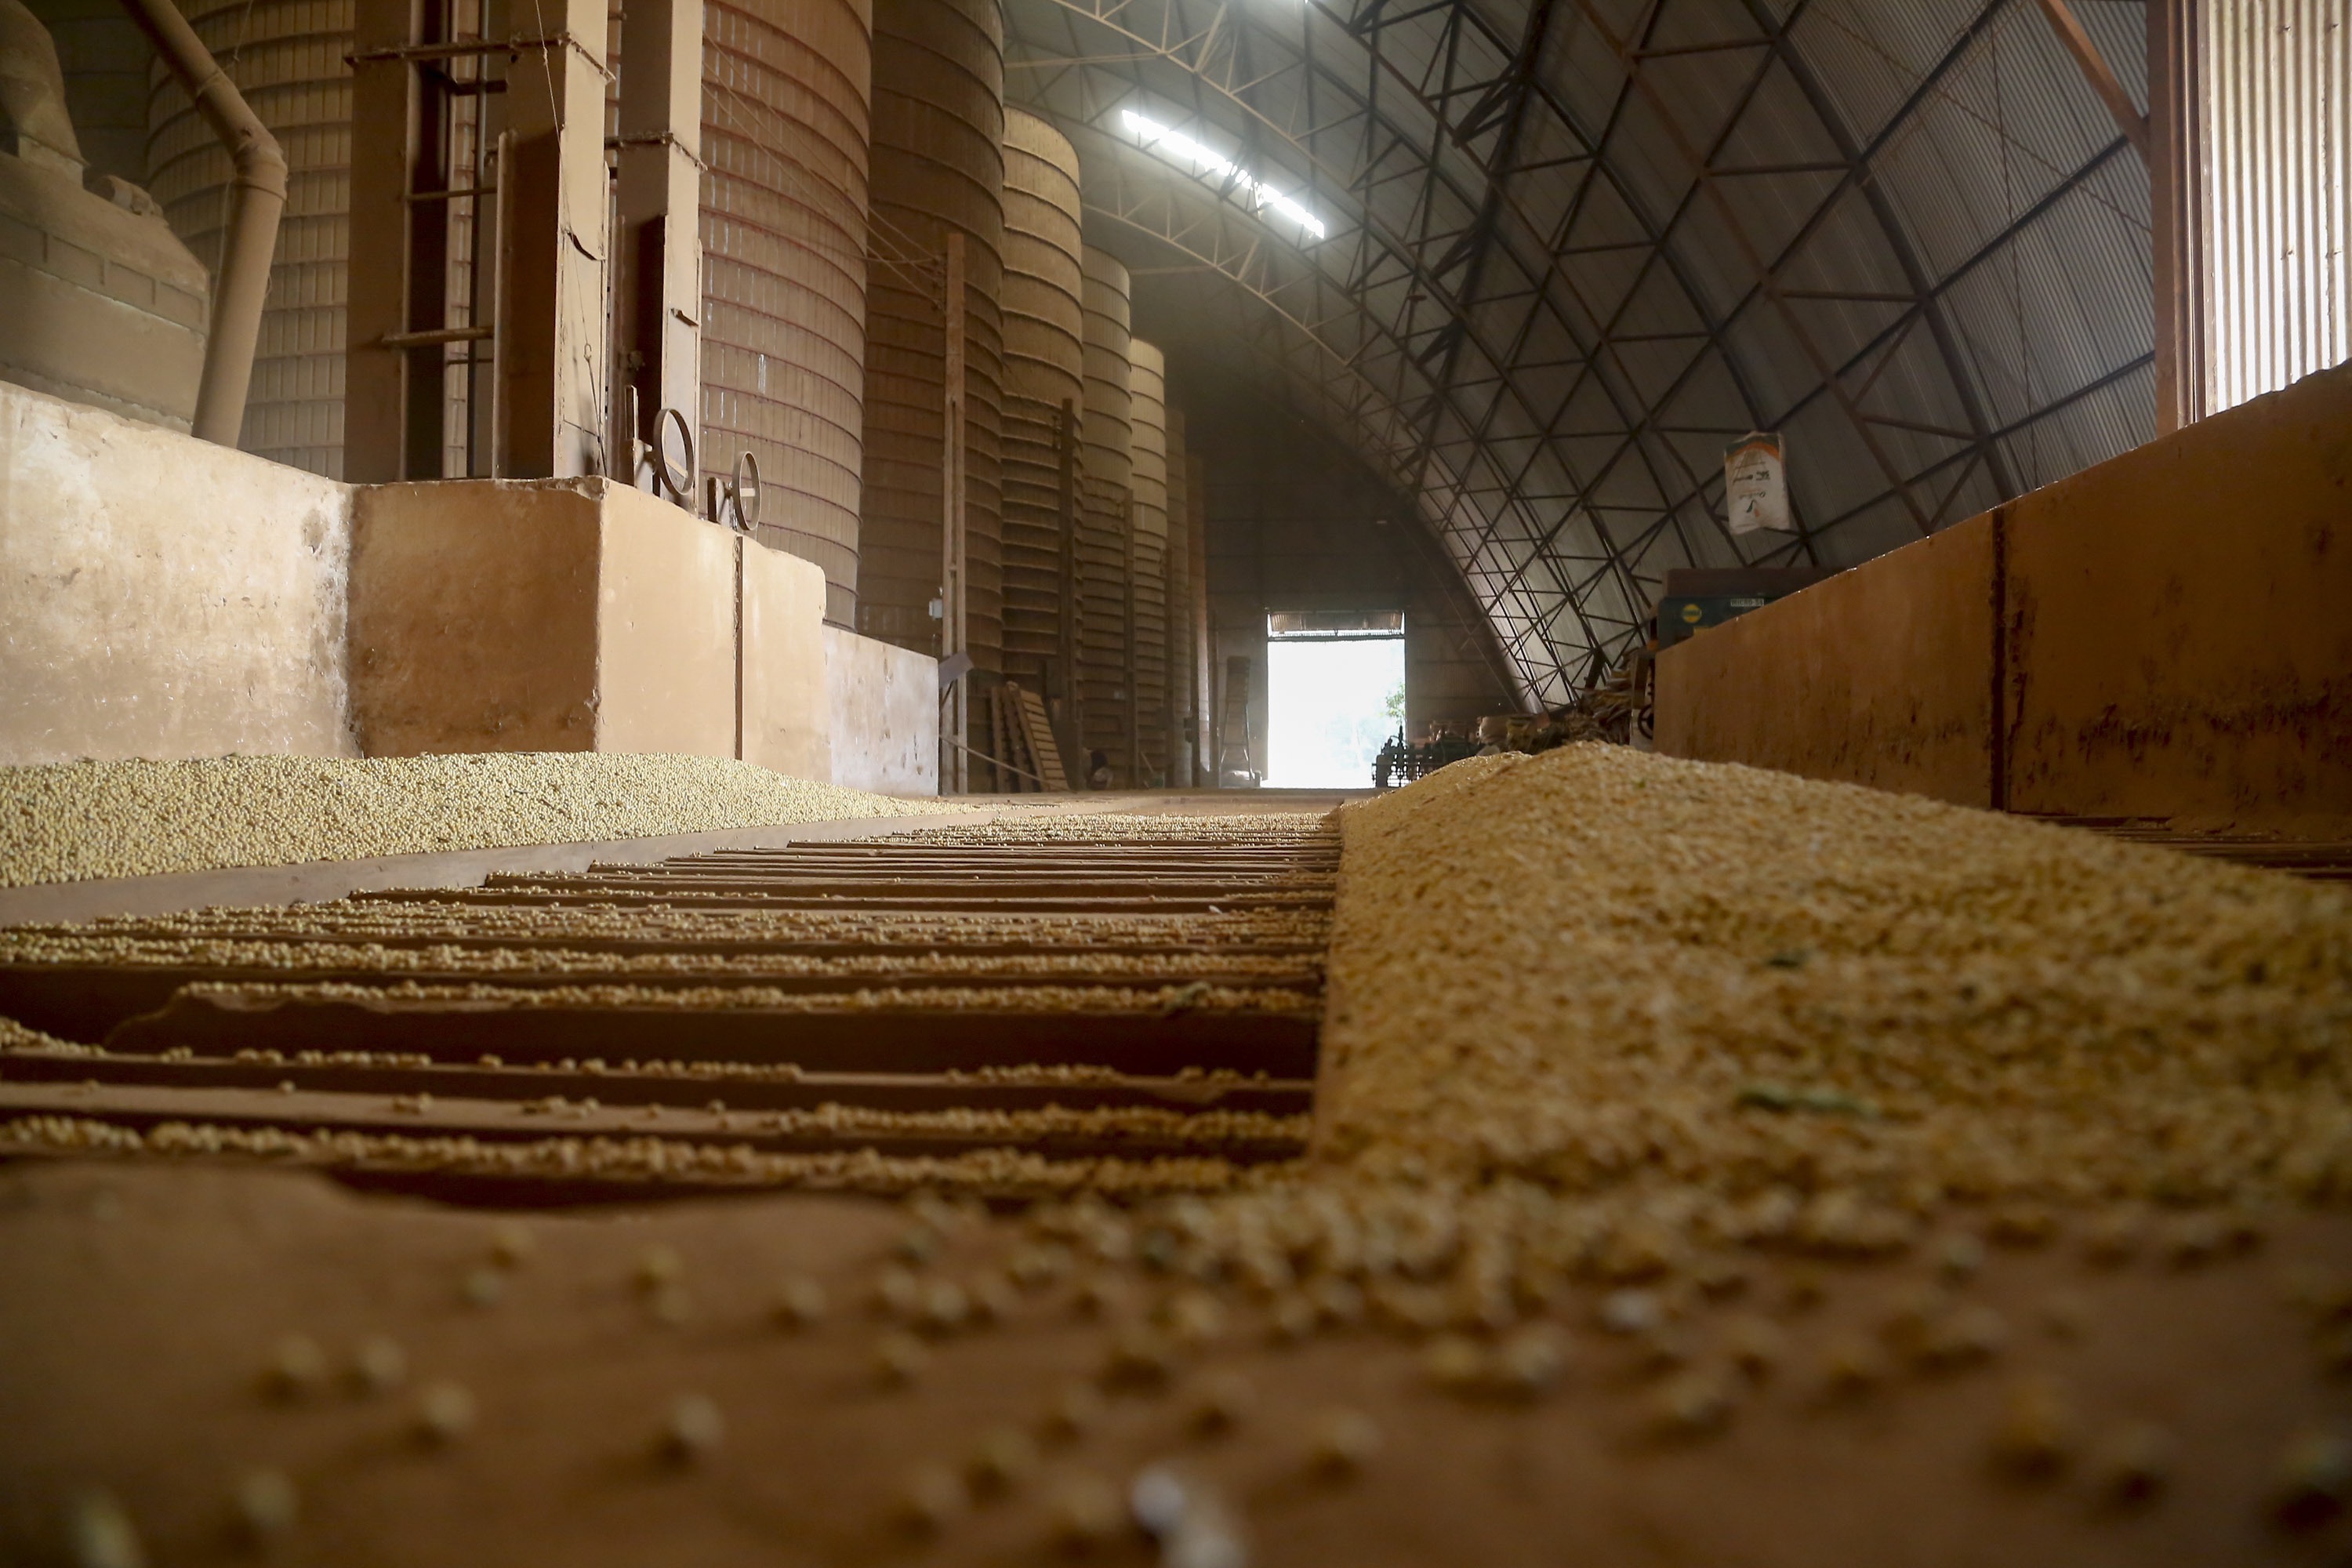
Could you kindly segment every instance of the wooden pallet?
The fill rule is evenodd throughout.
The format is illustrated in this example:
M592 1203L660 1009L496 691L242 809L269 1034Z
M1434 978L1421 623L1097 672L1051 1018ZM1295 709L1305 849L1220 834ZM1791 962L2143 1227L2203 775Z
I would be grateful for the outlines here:
M1015 791L1064 791L1069 787L1042 697L1012 682L1004 682L992 695L999 721L1000 753L1009 763L1007 788Z

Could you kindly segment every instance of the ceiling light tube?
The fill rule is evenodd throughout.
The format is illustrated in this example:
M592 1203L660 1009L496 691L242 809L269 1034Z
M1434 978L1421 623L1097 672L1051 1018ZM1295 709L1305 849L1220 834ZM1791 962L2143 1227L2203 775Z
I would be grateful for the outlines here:
M1275 191L1202 143L1131 110L1121 110L1122 123L1139 142L1191 166L1194 172L1210 174L1230 181L1247 193L1255 208L1270 208L1295 223L1302 231L1318 240L1326 237L1326 226L1294 198Z

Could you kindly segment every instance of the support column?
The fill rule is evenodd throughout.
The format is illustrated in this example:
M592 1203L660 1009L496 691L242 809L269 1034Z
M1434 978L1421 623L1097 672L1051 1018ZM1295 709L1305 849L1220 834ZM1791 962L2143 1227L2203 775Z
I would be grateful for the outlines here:
M604 144L606 35L606 0L540 0L512 13L549 30L508 43L506 130L499 138L495 447L498 477L538 478L610 473L619 466L608 450L607 321L608 196Z
M442 416L449 216L445 78L417 68L425 52L446 42L438 33L446 7L430 0L387 0L356 7L354 20L343 478L366 483L441 477Z
M656 442L661 409L677 408L693 430L699 427L700 247L698 227L703 25L703 0L631 0L624 15L618 131L617 220L613 247L616 364L626 386L635 388L640 428L629 428L630 400L625 392L612 400L614 472L634 482L636 475L628 468L633 440Z
M1188 453L1187 493L1191 604L1186 609L1192 618L1195 696L1196 710L1192 719L1196 733L1196 778L1206 787L1217 787L1219 781L1212 727L1216 710L1213 700L1213 648L1211 632L1205 458Z
M1085 755L1082 687L1077 672L1082 626L1076 549L1078 521L1078 470L1081 426L1078 406L1073 399L1063 400L1057 426L1059 553L1057 647L1056 739L1064 756L1066 775L1074 781L1084 777L1079 763Z
M944 307L945 426L942 454L942 563L940 662L944 668L965 651L965 495L963 450L965 380L964 235L952 231L947 237ZM961 795L969 792L969 674L958 674L942 695L941 732L942 746L941 793Z
M1145 786L1145 767L1140 742L1145 721L1139 681L1139 654L1138 632L1138 509L1131 493L1125 518L1124 542L1123 595L1124 603L1123 677L1126 697L1127 774L1129 787L1139 789Z

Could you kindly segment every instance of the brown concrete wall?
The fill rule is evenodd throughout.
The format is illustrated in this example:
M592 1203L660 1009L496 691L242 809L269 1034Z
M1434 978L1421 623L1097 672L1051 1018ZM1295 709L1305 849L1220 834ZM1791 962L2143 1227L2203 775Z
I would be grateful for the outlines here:
M2281 826L2305 817L2352 818L2352 367L2340 368L2228 412L2020 499L2006 508L2009 806L2024 812L2173 816Z
M1658 749L1670 754L1733 761L2031 813L2173 817L2193 825L2336 832L2352 819L2352 367L2340 368L2204 421L1668 649L1659 659Z
M822 626L834 784L898 796L938 795L939 709L936 659L827 625Z
M371 756L533 749L735 755L733 536L647 495L598 479L426 482L369 487L361 490L352 563L351 630L353 702L362 743Z
M597 679L601 513L586 480L423 482L367 487L360 491L352 563L351 667L354 714L362 745L368 755L406 755L496 751L588 751L597 749Z
M937 739L935 661L824 626L824 574L804 561L757 547L645 493L594 479L436 482L365 487L359 490L351 578L350 659L354 722L367 755L523 750L656 752L740 758L781 773L899 795L936 794Z
M12 384L0 384L0 763L51 763L79 758L182 758L234 752L354 755L345 683L345 576L350 556L352 496L345 485Z
M1995 519L1985 515L1693 637L1660 655L1656 749L1668 755L1751 764L1976 805L1990 805L1994 781L1992 684Z
M742 583L742 689L743 760L795 777L830 783L834 777L833 737L823 619L826 591L825 573L814 563L756 545L739 548Z
M601 483L602 524L598 598L596 751L617 752L659 752L736 757L735 590L737 536L642 490Z

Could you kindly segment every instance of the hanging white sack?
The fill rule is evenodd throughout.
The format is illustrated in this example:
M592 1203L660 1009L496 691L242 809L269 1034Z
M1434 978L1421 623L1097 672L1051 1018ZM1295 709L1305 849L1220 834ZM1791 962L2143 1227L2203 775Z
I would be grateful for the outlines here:
M1727 450L1725 460L1727 526L1737 535L1761 530L1789 531L1791 527L1787 493L1782 439L1778 434L1750 433Z

